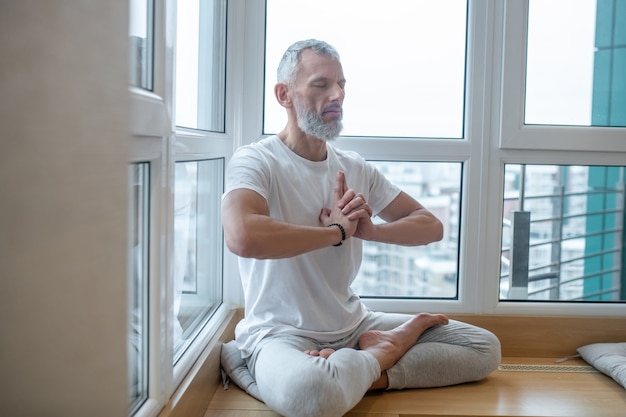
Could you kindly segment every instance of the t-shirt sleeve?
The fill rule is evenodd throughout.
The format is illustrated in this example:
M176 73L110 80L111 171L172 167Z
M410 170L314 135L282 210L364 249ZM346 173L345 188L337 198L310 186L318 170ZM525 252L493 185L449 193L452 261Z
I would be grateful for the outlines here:
M373 164L366 162L366 168L368 172L370 187L369 191L370 193L368 202L372 208L373 212L373 216L375 216L383 210L400 194L401 190L399 187L389 181Z
M249 189L255 191L267 200L270 187L270 178L269 165L262 153L257 150L252 146L244 146L237 150L227 165L225 176L225 191L223 196L236 189Z

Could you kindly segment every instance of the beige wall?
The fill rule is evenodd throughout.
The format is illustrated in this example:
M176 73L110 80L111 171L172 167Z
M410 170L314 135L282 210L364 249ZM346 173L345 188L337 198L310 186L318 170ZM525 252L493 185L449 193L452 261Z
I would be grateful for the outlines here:
M128 2L124 0L90 1L70 1L0 0L0 414L10 416L125 416L127 412L126 363L126 199L128 128L127 71Z

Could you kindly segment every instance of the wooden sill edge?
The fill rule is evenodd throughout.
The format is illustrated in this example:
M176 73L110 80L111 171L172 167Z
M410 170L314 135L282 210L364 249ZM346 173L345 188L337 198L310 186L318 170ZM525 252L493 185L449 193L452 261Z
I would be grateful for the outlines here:
M461 314L449 314L450 318L481 326L494 332L501 339L503 358L559 358L575 354L577 347L590 343L605 342L626 342L626 318L604 317L536 316ZM243 309L239 308L232 311L220 327L214 339L210 342L161 413L158 417L203 417L216 391L221 384L220 363L221 343L234 339L234 328L243 316Z

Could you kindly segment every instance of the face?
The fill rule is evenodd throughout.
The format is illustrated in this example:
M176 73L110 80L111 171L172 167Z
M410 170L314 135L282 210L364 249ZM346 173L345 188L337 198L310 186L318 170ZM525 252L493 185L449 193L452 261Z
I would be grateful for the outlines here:
M301 55L301 60L297 74L293 95L293 99L298 125L303 132L314 137L327 141L335 139L342 130L342 105L344 97L345 81L340 63L332 58L320 55L311 50L304 50Z

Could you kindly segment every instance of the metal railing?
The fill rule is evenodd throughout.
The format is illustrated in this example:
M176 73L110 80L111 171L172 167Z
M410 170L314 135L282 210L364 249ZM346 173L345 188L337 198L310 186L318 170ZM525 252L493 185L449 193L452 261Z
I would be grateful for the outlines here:
M511 300L525 300L530 299L572 301L595 300L619 300L621 296L622 278L624 199L624 183L620 182L616 188L606 189L592 189L588 191L567 193L562 186L555 193L529 196L524 191L524 170L522 170L519 196L504 201L516 200L520 209L512 212L510 219L503 219L503 239L508 230L510 238L510 246L502 245L501 258L504 266L500 278L506 293L503 298ZM605 198L610 195L613 201L609 208L573 214L565 212L566 199L573 197L584 199L594 196L601 196ZM535 219L532 211L523 209L532 201L541 199L548 201L543 206L539 204L543 212L550 211L550 215ZM604 220L610 217L613 224L600 230L588 230L586 222L591 216ZM602 240L600 250L594 251L586 244L591 239ZM538 236L533 230L549 230L548 237ZM566 232L565 224L577 222L578 227L569 227Z

